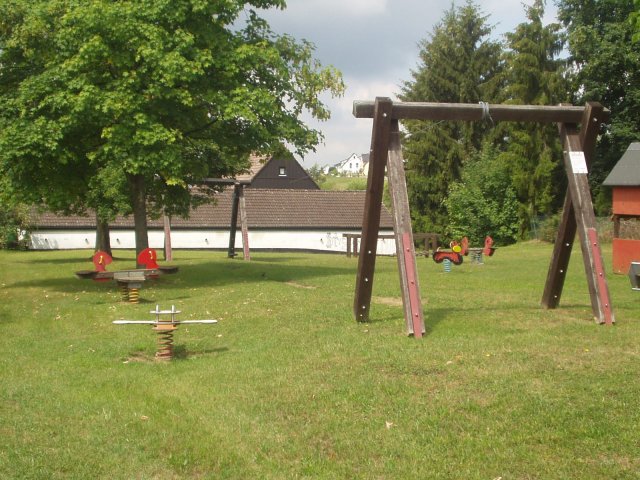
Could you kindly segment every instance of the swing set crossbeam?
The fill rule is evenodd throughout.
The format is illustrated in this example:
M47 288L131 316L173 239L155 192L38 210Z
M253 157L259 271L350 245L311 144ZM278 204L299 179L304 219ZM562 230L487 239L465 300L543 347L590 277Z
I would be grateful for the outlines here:
M453 121L479 121L489 119L496 121L536 122L541 123L580 123L583 118L586 106L553 106L488 104L481 102L477 104L469 104L465 103L457 104L429 102L393 102L391 107L390 114L391 119L429 120L436 121L448 120ZM353 101L353 115L357 118L374 118L375 112L375 101ZM603 115L608 117L609 113L608 109L603 109Z

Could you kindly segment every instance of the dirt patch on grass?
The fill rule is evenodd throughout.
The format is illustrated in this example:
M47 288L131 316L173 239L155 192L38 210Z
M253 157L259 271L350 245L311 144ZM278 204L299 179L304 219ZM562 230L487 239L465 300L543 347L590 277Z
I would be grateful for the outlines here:
M141 363L155 362L155 354L151 355L147 353L143 352L135 352L130 354L123 362L124 363L143 362Z
M301 284L291 281L287 281L286 284L297 288L308 289L314 289L318 288L316 286L306 285Z
M390 306L397 306L401 307L403 306L402 299L401 297L374 297L376 296L372 297L372 301L375 303Z

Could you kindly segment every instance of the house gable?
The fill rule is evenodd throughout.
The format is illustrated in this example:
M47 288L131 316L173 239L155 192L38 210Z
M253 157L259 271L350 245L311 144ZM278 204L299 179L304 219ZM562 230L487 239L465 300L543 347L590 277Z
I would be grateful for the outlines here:
M262 164L259 164L259 168L256 168L256 162L252 160L252 174L250 178L250 184L246 188L257 189L294 189L319 190L320 188L299 163L295 158L272 157Z

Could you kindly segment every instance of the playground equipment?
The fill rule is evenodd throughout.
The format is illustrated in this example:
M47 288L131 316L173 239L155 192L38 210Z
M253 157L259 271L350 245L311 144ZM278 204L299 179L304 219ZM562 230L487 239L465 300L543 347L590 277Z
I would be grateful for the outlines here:
M455 265L459 265L463 263L463 257L471 254L473 263L483 264L482 255L491 256L495 253L495 247L493 247L493 239L488 235L485 239L484 248L470 248L468 238L464 236L460 243L454 241L450 243L451 250L444 250L440 248L433 252L432 256L433 260L437 263L449 262Z
M158 349L155 355L156 360L168 361L173 358L174 348L173 334L180 324L217 324L218 320L176 320L175 316L182 312L177 310L173 304L170 310L160 310L159 305L156 305L156 309L149 312L155 315L155 320L116 320L111 323L118 325L128 325L132 324L151 325L154 327L151 329L157 333L157 343ZM169 321L161 318L166 315L170 315Z
M610 299L596 227L595 216L588 181L588 168L591 162L600 125L608 119L609 113L602 105L594 102L587 103L584 107L516 105L458 104L395 102L388 98L377 97L375 101L355 101L353 111L355 118L373 118L369 169L363 219L362 236L354 298L354 316L359 321L368 321L373 287L380 214L386 168L392 202L398 265L407 333L418 338L425 332L404 168L401 148L399 121L403 119L435 121L478 121L482 120L557 123L563 146L565 168L568 180L568 192L565 198L562 218L550 265L541 303L547 309L558 307L576 231L579 237L595 322L611 324L615 321Z
M178 271L178 266L159 266L157 263L157 254L154 249L148 248L140 252L137 258L137 262L145 266L145 269L137 269L114 271L107 271L105 267L113 262L112 258L108 253L101 251L97 251L92 258L95 269L94 271L86 270L76 272L76 277L84 279L91 279L95 281L102 281L115 280L120 290L122 300L132 303L139 303L139 291L143 282L150 278L157 278L162 274L172 274Z
M459 265L463 263L463 256L462 249L461 245L457 242L454 241L450 243L451 250L443 250L439 248L435 251L432 255L433 260L437 263L441 263L445 262L445 267L448 261L449 262L455 265ZM445 268L446 272L448 270Z
M472 262L479 264L483 264L483 256L492 256L495 252L495 247L493 247L493 239L489 236L487 236L484 241L484 247L468 247L469 243L467 237L463 238L461 243L462 247L462 254L466 256L471 254Z
M631 262L629 267L628 276L631 284L632 290L640 291L640 262Z

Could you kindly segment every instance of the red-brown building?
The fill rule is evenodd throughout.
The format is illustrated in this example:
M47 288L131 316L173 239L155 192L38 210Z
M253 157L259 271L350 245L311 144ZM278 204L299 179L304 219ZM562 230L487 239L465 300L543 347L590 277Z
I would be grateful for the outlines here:
M613 188L613 220L614 224L613 253L613 267L614 273L626 274L632 261L640 262L640 239L636 234L634 239L629 233L635 229L625 228L625 223L636 223L640 217L640 142L632 143L602 184Z

